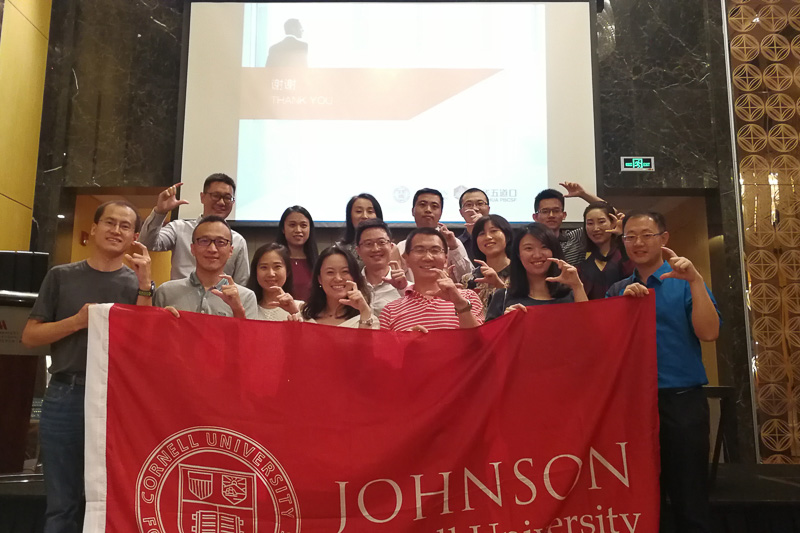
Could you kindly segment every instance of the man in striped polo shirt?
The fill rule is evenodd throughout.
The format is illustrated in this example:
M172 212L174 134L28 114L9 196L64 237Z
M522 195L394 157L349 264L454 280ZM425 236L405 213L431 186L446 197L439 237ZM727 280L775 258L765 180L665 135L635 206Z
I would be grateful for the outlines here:
M411 330L426 332L433 329L451 329L476 327L483 323L483 311L481 302L477 295L471 290L458 289L445 270L447 258L448 246L444 236L434 228L421 227L412 231L406 239L403 257L414 278L414 285L408 286L403 297L386 304L380 316L381 329L397 331Z

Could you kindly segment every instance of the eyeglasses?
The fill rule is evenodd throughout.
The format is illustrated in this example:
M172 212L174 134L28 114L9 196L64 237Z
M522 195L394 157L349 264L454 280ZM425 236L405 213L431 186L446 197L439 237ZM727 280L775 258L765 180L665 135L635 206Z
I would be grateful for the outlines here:
M359 246L366 249L370 249L374 247L382 248L388 245L392 242L386 239L378 239L376 240L369 240L359 243Z
M488 205L488 203L484 201L480 200L479 201L471 202L465 202L461 208L468 209L482 208Z
M131 232L134 228L130 223L126 222L121 222L114 219L107 218L99 221L99 224L110 230L118 228L120 232L127 233Z
M648 243L652 241L655 237L663 235L664 231L659 233L646 233L639 235L623 235L622 238L624 242L630 244L635 243L637 239L641 239L643 243Z
M443 255L445 252L444 248L436 246L428 248L421 246L416 246L410 249L410 253L417 256L423 256L429 253L434 256Z
M210 193L206 193L212 198L214 202L218 202L222 200L227 204L234 203L235 199L232 195L228 194L223 194L215 192Z
M197 246L205 248L209 246L213 243L217 249L224 248L228 246L231 241L227 239L223 238L218 238L214 239L206 237L199 237L194 240L194 242Z
M545 216L558 215L562 214L563 210L559 208L555 208L551 209L541 209L538 213Z

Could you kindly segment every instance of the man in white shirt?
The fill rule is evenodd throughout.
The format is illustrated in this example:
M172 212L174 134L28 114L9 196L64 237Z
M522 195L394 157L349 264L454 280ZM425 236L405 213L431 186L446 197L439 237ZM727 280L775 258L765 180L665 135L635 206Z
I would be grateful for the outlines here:
M417 191L414 196L412 212L417 228L428 227L437 229L447 242L448 249L446 265L451 268L456 280L460 279L465 275L472 272L473 267L463 244L444 224L439 223L443 208L443 195L436 189L424 188ZM402 241L396 246L400 256L405 254L406 241ZM409 281L413 282L413 273L405 266L404 261L402 263Z
M356 249L364 265L362 273L371 296L370 306L375 317L379 317L381 312L386 304L403 296L403 290L408 284L405 274L397 261L390 261L390 256L393 244L391 240L391 234L387 224L378 218L364 220L357 226L355 239Z
M150 251L172 251L171 280L188 278L195 269L195 259L191 252L192 234L200 219L206 216L213 215L226 218L230 215L235 199L236 184L231 177L221 173L215 173L206 178L200 199L204 209L202 215L193 220L175 220L164 225L165 218L169 212L190 202L176 198L178 190L182 183L175 184L159 194L155 208L143 223L139 239ZM248 252L246 241L239 233L232 231L233 254L225 265L224 273L231 276L236 283L245 285L249 276Z

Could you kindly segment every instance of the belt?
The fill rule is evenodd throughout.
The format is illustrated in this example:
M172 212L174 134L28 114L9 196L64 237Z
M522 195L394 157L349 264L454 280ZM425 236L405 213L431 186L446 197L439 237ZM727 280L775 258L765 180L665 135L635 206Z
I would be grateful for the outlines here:
M85 386L85 376L78 374L57 373L51 375L51 380L62 383L70 385Z

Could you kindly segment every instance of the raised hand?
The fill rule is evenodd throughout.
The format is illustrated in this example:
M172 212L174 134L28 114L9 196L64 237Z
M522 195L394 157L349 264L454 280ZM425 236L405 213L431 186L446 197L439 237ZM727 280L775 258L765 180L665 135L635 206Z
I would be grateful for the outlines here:
M383 281L390 283L396 290L404 290L408 284L408 282L404 271L401 267L399 261L390 261L389 264L390 269Z
M158 195L157 202L155 209L156 213L164 215L181 205L189 204L189 202L185 200L181 200L177 199L178 188L184 184L182 182L174 185L164 190Z
M558 184L563 187L567 190L567 194L563 195L566 197L582 197L586 194L583 186L578 183L566 181Z
M299 313L299 309L294 299L291 294L287 293L279 286L267 287L266 291L270 296L270 300L266 308L281 308L291 315L292 314Z
M457 305L465 303L465 298L460 293L454 282L446 270L434 269L437 273L439 277L436 281L438 289L431 291L427 291L428 295L439 297Z
M239 293L235 283L231 276L222 274L220 278L227 280L227 284L221 286L221 289L213 288L210 292L221 298L232 310L235 317L244 317L244 308L241 302Z
M125 254L124 257L130 264L137 277L139 284L139 288L143 290L149 291L151 287L151 259L146 246L138 241L134 241L133 245L139 249L139 253L129 254Z
M521 311L527 313L528 311L527 307L520 303L517 303L510 306L505 309L504 314L508 314L512 312L519 311Z
M442 223L438 223L438 229L439 231L445 239L450 249L455 249L458 244L458 240L454 233L447 228L447 226Z
M672 271L660 275L661 280L669 278L681 279L691 283L697 280L702 280L702 277L689 259L679 256L672 250L666 247L662 246L662 251L666 260L672 269Z
M496 288L505 288L505 284L499 277L496 271L483 261L476 259L473 261L480 265L480 270L483 277L475 279L475 282L480 283L485 283Z
M475 224L482 215L474 209L464 209L463 213L465 220L465 227L470 235L471 235Z
M605 231L617 235L622 235L623 231L623 223L625 216L623 212L615 210L615 214L609 214L609 218L612 224L612 228Z
M366 300L354 281L345 281L347 294L346 298L340 299L338 303L352 307L358 310L362 315L371 314L371 310Z
M623 293L623 296L634 297L644 297L649 294L649 290L643 285L639 283L634 283L627 286Z
M556 263L561 272L558 276L546 278L546 281L553 282L559 282L571 287L583 286L578 274L577 268L560 259L554 258L548 258L549 261Z

